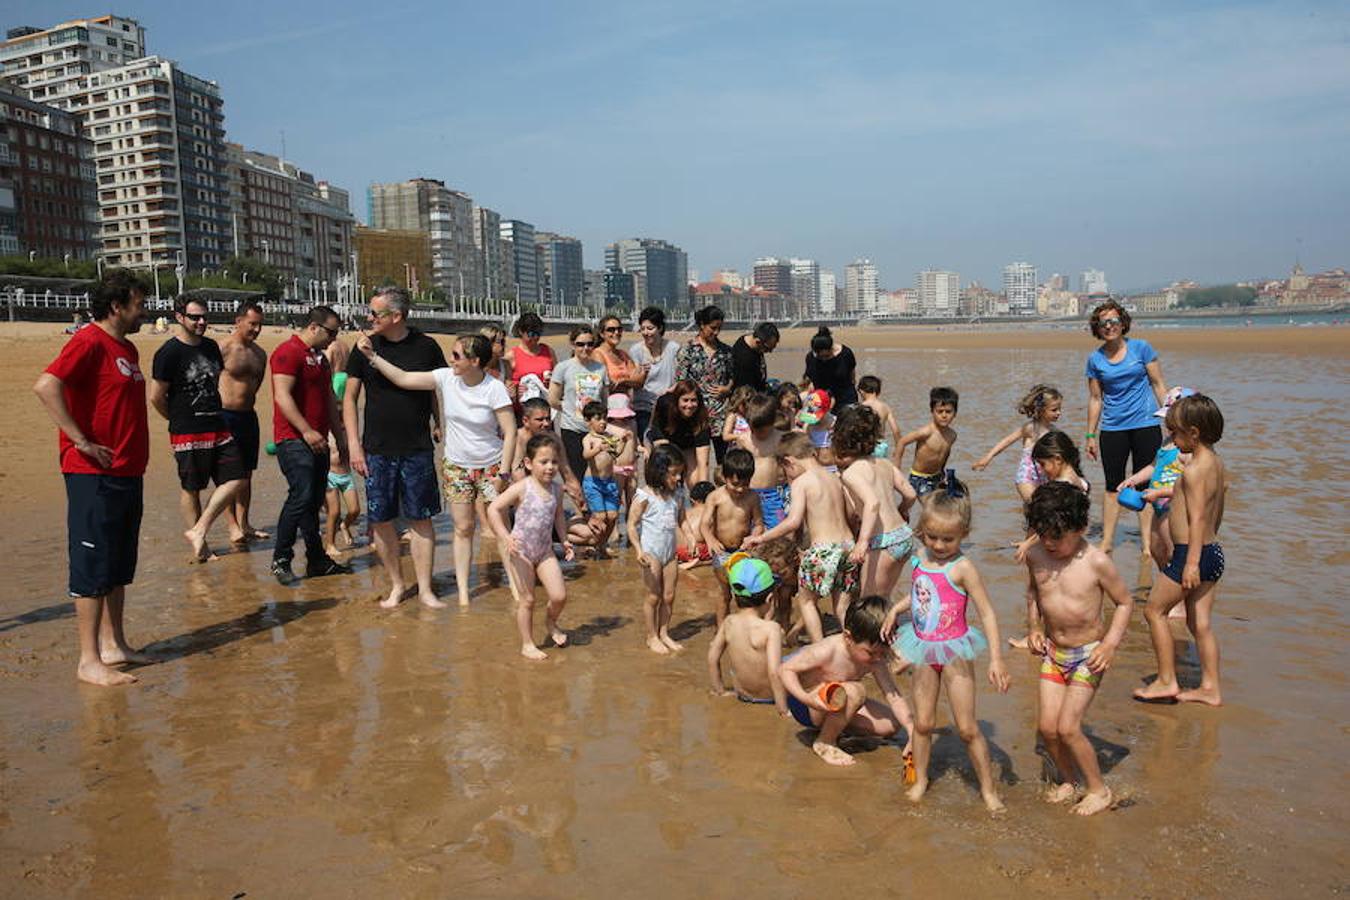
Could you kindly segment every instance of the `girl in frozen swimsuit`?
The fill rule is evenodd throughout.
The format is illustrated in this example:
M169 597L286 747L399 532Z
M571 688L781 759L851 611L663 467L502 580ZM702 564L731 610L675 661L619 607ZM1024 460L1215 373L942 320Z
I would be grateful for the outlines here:
M628 533L630 546L635 547L647 592L644 609L648 648L657 654L667 654L672 650L682 650L683 646L670 637L668 629L673 612L673 602L679 570L676 553L677 535L683 524L684 514L681 492L684 470L684 456L674 447L658 445L652 449L645 466L646 485L637 490L628 514Z
M1060 417L1062 409L1062 395L1055 387L1045 384L1035 384L1017 404L1017 411L1027 417L1028 421L994 445L972 468L977 471L983 470L997 456L1018 440L1022 440L1022 450L1015 478L1015 486L1024 504L1029 501L1036 487L1048 480L1032 458L1031 451L1036 440L1054 428Z
M911 620L896 629L893 622L904 601L891 610L882 632L883 638L896 631L892 646L897 655L913 666L915 732L913 745L916 780L906 795L915 802L922 798L928 787L928 764L941 684L945 680L953 719L970 755L980 786L981 795L990 812L1005 808L994 784L987 744L976 723L974 658L988 647L990 654L988 680L999 692L1006 692L1010 681L1001 656L997 622L980 576L973 562L962 555L961 543L970 531L971 505L964 486L952 479L945 488L924 496L917 529L923 547L912 560ZM966 620L968 601L973 601L992 643Z
M559 626L559 618L566 601L565 581L552 547L553 534L567 535L567 531L557 478L561 456L560 448L552 434L537 434L526 443L524 463L528 476L512 485L493 500L488 509L488 519L500 541L509 548L510 580L517 600L516 619L522 642L521 655L537 661L547 657L533 640L533 617L536 583L542 583L548 597L547 620L550 638L560 648L568 642L567 634ZM514 527L507 529L506 514L511 507L515 509ZM565 540L563 544L565 559L573 557L573 545Z

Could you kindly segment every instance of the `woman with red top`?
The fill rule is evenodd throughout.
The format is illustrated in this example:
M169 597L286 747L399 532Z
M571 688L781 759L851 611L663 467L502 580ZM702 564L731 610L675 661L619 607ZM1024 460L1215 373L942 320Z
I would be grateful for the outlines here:
M519 415L519 404L534 397L547 397L551 376L556 364L556 358L552 349L541 341L543 323L539 316L532 312L526 312L519 317L513 329L521 342L510 350L510 392Z

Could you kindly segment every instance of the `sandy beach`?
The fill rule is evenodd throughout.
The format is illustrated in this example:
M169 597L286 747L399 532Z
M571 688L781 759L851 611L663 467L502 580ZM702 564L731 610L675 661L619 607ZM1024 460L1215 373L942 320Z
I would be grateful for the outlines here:
M351 555L356 574L281 588L267 575L270 543L189 567L165 425L153 413L140 568L126 605L128 636L160 657L128 690L77 685L74 610L66 596L65 503L53 428L29 388L64 340L58 325L0 323L0 527L7 558L0 590L0 895L29 897L134 896L793 897L828 893L939 896L1331 896L1350 887L1350 768L1344 755L1350 710L1342 653L1350 636L1350 567L1343 487L1350 479L1350 356L1344 328L1134 329L1158 348L1166 380L1214 395L1228 420L1220 450L1234 477L1222 533L1228 564L1216 607L1226 706L1142 706L1129 698L1154 661L1139 611L1086 721L1120 808L1086 821L1037 799L1042 765L1035 739L1036 665L1028 655L1010 654L1011 692L980 691L977 708L1009 811L999 819L985 814L963 746L941 706L930 794L919 806L904 800L897 745L854 743L860 764L843 771L819 763L799 727L764 708L708 697L705 660L716 588L708 568L682 577L674 614L686 653L659 659L643 647L638 571L631 555L568 566L570 646L533 665L518 658L509 595L494 547L479 548L470 609L378 608L384 579L367 546ZM982 570L1005 634L1021 633L1025 576L1006 545L1020 533L1012 451L978 474L969 465L1019 421L1012 405L1032 381L1052 381L1066 393L1062 428L1077 439L1086 428L1085 356L1096 346L1084 330L841 329L864 373L878 374L905 430L926 419L928 387L948 383L962 392L953 463L972 486L976 525L965 549ZM255 525L272 526L285 488L274 459L264 457L254 484ZM1148 591L1133 521L1125 519L1119 566L1140 601ZM811 331L793 331L770 359L771 375L797 378ZM437 589L445 596L453 584L446 516L438 521ZM1199 679L1195 654L1178 626L1185 682ZM138 334L143 372L165 336ZM1100 465L1087 462L1097 524ZM268 441L271 401L266 385L258 403ZM288 335L268 326L260 343L269 350ZM220 550L227 545L222 522L211 535Z

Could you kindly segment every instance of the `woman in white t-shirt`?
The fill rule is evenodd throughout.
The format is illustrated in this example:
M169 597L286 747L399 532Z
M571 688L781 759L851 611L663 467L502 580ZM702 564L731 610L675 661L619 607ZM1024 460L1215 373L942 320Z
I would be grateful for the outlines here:
M377 356L368 337L363 336L356 345L378 372L396 386L410 390L437 390L441 401L444 433L443 490L450 507L455 528L453 542L455 571L460 606L469 605L468 578L476 520L475 503L488 503L509 484L509 475L502 461L514 459L517 427L509 394L501 381L487 376L485 369L492 359L491 342L481 334L460 335L450 354L450 366L426 372L408 372Z

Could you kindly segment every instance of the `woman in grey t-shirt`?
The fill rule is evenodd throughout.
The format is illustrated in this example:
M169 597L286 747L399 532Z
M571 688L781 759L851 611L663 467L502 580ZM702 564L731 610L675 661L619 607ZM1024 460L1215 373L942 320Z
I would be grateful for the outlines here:
M670 390L675 381L676 358L681 348L677 341L665 339L666 319L663 309L652 306L644 309L639 316L639 329L642 339L631 346L628 352L634 361L648 367L647 378L643 385L634 392L632 403L635 413L638 440L645 443L653 409L658 398Z
M586 466L582 451L582 440L588 429L582 411L589 402L607 403L609 383L605 365L595 358L594 352L599 340L592 325L578 325L571 328L570 339L573 349L573 357L559 363L552 371L549 388L549 404L559 412L559 427L561 439L568 463L579 481L585 476Z

